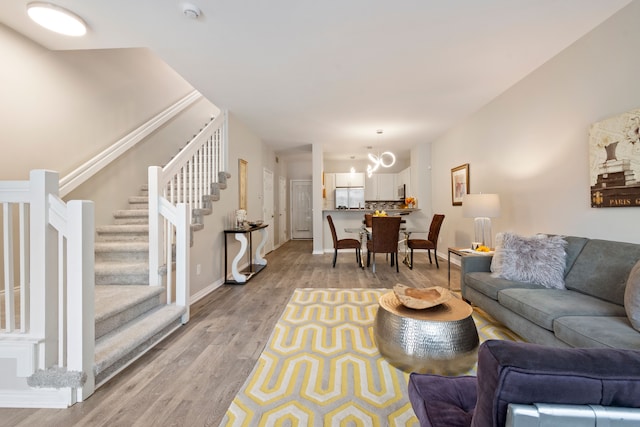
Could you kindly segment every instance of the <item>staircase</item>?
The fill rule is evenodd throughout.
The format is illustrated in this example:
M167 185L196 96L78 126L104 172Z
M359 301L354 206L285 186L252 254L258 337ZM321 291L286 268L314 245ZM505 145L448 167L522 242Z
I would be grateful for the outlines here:
M129 197L130 209L115 211L114 216L114 224L96 228L95 259L95 333L96 338L94 371L97 388L172 332L181 326L181 316L186 312L183 307L165 304L164 288L157 286L149 286L148 194L145 187L140 195Z
M148 187L144 184L139 195L129 196L129 209L114 211L114 224L96 227L95 258L95 362L94 371L97 388L182 325L182 317L187 310L183 307L166 303L165 288L161 286L149 286L149 230ZM211 194L205 197L204 207L192 209L191 232L204 229L203 216L212 213L211 201L219 200L221 188L226 188L226 179L231 176L226 173L219 173L218 182L211 184Z

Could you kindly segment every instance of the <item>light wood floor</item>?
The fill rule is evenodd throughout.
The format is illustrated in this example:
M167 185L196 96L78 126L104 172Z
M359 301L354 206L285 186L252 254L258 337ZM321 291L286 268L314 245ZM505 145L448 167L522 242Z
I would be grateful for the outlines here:
M332 254L311 255L312 241L291 241L266 256L269 266L246 285L224 285L192 306L190 322L94 393L90 398L67 409L0 409L0 426L48 427L61 426L218 426L235 395L250 373L295 288L391 288L396 282L417 287L441 286L447 287L447 261L440 259L440 268L430 264L425 252L415 252L415 268L411 270L401 263L399 274L384 261L384 256L377 256L377 273L356 268L354 252L340 252L335 270L331 266ZM451 265L451 283L454 290L459 287L459 267Z

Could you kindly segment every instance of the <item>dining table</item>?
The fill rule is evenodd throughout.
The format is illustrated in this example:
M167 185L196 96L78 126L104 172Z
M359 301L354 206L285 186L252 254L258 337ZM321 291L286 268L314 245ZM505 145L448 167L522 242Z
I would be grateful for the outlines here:
M412 268L408 245L408 241L412 233L428 233L429 230L417 228L408 228L401 226L400 232L403 236L402 240L404 243L404 256L403 263L409 267ZM372 233L372 227L366 227L364 224L359 227L346 227L344 232L358 234L361 245L361 250L365 243ZM361 256L360 266L364 269L364 257Z

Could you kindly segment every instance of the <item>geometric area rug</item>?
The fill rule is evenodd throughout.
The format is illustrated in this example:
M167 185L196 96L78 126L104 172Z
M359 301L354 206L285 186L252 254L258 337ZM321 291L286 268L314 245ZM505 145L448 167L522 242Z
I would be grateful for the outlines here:
M379 353L374 340L373 325L378 306L378 298L390 289L307 289L295 290L255 367L229 407L220 426L418 426L418 421L408 400L407 385L409 374L390 365ZM473 316L481 341L488 339L519 340L517 336L502 326L493 324L491 320L481 312L474 310ZM475 375L475 366L463 375Z

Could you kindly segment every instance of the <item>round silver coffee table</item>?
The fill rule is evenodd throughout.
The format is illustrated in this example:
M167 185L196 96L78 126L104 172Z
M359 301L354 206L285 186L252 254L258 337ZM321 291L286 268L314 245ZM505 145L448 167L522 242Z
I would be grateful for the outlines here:
M403 306L392 291L382 295L379 300L379 305L374 324L374 336L381 355L391 364L407 372L430 373L445 375L455 375L466 372L476 364L479 339L476 327L472 317L472 307L455 296L443 304L428 309L416 310Z

